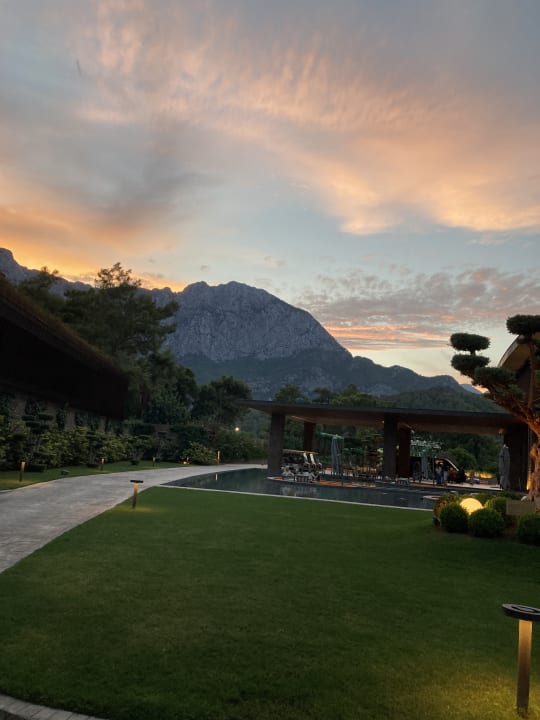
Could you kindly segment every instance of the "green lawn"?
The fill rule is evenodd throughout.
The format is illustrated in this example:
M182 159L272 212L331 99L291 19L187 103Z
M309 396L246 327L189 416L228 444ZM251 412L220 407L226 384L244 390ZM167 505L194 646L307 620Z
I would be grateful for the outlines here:
M0 691L20 698L117 720L355 720L359 718L387 720L496 720L515 717L517 622L502 615L502 602L540 605L539 549L504 540L486 541L446 534L432 527L429 513L424 512L252 496L155 488L142 493L136 511L126 503L71 531L0 576ZM540 654L534 641L530 718L540 719Z
M104 464L103 469L97 468L90 468L86 466L67 466L63 468L52 468L42 472L24 472L22 482L20 479L20 474L19 470L4 471L0 472L0 491L14 489L25 486L57 479L64 476L66 473L73 477L97 474L101 472L107 473L146 470L153 468L164 468L175 467L179 464L162 462L157 462L154 464L150 461L141 460L136 466L129 461Z

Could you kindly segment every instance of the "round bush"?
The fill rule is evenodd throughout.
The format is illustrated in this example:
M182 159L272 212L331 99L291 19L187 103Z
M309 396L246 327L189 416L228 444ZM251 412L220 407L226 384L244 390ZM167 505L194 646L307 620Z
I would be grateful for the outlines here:
M485 504L485 508L494 510L500 514L504 521L506 526L512 525L512 520L510 516L507 516L506 511L506 503L507 497L496 496L490 498Z
M533 515L528 515L522 516L518 524L517 535L519 541L523 543L535 545L540 545L540 514L535 514Z
M444 494L439 497L435 504L433 509L433 513L436 518L440 518L440 515L443 508L450 504L458 503L462 498L457 494Z
M473 536L480 537L491 538L501 536L504 530L505 524L504 520L501 514L494 509L488 508L483 508L476 511L471 514L468 521L469 525L469 529Z
M490 492L480 491L482 492L475 493L471 496L473 497L479 501L482 505L486 506L486 503L493 498L493 496Z
M469 519L466 510L460 506L457 502L450 503L443 507L440 513L440 523L447 532L458 533L463 533L467 532Z

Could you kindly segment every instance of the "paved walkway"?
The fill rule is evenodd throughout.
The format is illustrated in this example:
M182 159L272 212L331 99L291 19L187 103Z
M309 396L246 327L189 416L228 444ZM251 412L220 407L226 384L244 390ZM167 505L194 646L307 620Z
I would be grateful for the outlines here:
M262 465L219 465L220 466L183 467L121 473L102 473L81 477L68 477L0 493L0 573L63 533L131 497L133 493L132 480L144 481L139 487L139 492L173 480L228 470L258 468ZM98 720L87 716L27 703L8 696L0 695L0 720Z

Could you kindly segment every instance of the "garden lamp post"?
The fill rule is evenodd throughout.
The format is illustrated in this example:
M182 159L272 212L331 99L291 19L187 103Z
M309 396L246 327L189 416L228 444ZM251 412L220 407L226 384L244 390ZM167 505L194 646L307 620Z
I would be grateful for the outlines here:
M133 489L132 506L133 510L135 508L137 503L138 487L139 484L143 484L144 481L140 480L133 480L129 481L133 484Z
M513 604L502 604L503 613L511 617L517 618L519 622L518 637L518 669L517 692L517 712L522 716L526 716L528 711L529 697L531 656L532 638L532 626L533 622L540 621L540 609L528 606Z

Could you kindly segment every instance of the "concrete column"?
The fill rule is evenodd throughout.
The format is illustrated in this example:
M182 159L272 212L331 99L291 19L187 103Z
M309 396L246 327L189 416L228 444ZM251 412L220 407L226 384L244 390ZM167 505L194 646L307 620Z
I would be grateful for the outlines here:
M304 450L313 451L314 447L315 433L316 425L317 424L305 421L304 424L304 431L303 448Z
M399 477L406 478L410 477L410 457L411 435L411 429L407 427L400 427L398 433L399 450L398 453L398 473Z
M382 473L383 477L395 478L397 469L396 462L396 449L398 442L398 434L397 430L398 424L398 420L397 416L385 414L384 419L383 452L383 464Z
M272 413L269 438L268 459L268 472L270 476L276 476L281 474L281 463L283 451L285 420L285 414L281 413Z

